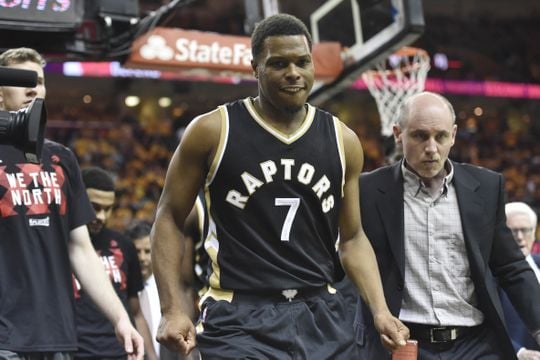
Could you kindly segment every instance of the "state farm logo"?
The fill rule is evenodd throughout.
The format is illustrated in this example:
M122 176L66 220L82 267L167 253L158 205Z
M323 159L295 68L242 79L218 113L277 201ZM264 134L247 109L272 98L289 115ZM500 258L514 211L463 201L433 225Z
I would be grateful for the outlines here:
M172 60L174 54L173 49L168 46L165 39L161 36L157 35L153 35L148 38L147 43L141 47L140 52L141 56L146 59L150 60L157 59L161 60L166 61Z
M152 35L148 37L146 42L140 48L139 53L141 57L147 60L158 60L170 62L177 62L187 66L198 66L202 65L210 67L223 68L233 68L244 71L249 71L252 57L249 39L242 39L239 37L227 37L219 35L196 32L181 31L177 31L174 37L170 36Z
M207 63L231 65L240 65L249 66L251 59L251 51L244 43L236 43L231 46L223 45L218 42L214 42L209 45L197 43L197 41L184 38L181 38L176 41L176 47L178 52L175 56L175 60L183 62L188 61L199 63Z

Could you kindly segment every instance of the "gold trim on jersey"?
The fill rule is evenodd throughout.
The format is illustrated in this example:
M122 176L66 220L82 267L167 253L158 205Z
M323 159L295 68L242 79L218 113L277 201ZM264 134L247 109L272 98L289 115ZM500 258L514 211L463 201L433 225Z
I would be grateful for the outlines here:
M232 300L234 295L234 291L230 290L217 289L217 288L210 287L207 292L203 295L199 301L199 309L207 298L212 297L215 301L224 300L230 303Z
M221 125L220 138L217 150L206 178L206 182L205 186L208 186L213 180L217 172L218 167L222 160L224 154L227 141L229 134L229 122L228 113L225 105L217 106L221 116Z
M308 104L306 104L308 108L306 116L302 124L294 133L290 134L286 134L276 129L267 123L263 118L257 111L254 106L252 102L252 98L248 97L243 100L246 107L253 119L264 129L272 135L282 142L286 144L290 144L301 138L303 134L307 132L311 125L314 119L314 116L316 112L314 107Z
M200 198L201 197L197 196L194 207L195 207L197 220L197 228L199 232L199 237L196 241L194 245L195 250L199 250L203 245L205 238L204 227L205 215L205 211L203 203Z
M217 232L215 223L211 215L208 215L208 231L207 236L204 242L204 248L208 254L211 261L212 271L209 278L209 283L210 287L220 288L220 269L218 261L219 245L219 241L217 237ZM210 214L210 207L208 207L209 213Z
M334 128L335 126L336 139L338 146L338 151L341 165L342 169L341 195L342 199L344 195L344 191L346 172L346 163L344 143L343 139L342 124L340 120L337 117L333 116Z
M196 333L199 334L204 332L204 326L202 322L200 321L199 321L196 326ZM202 357L199 358L202 359Z
M200 238L196 240L198 241L196 242L201 242L204 238L204 228L205 214L205 210L202 202L200 198L198 196L195 201L196 215L197 213L198 227Z
M204 240L203 245L211 261L212 271L209 278L209 286L220 287L220 269L217 260L219 249L219 241L217 238L216 227L211 215L211 209L210 192L209 187L217 173L220 164L223 158L229 135L229 119L226 105L222 105L217 107L220 113L221 125L220 138L217 150L206 178L204 189L207 210L208 222L208 228L206 236Z

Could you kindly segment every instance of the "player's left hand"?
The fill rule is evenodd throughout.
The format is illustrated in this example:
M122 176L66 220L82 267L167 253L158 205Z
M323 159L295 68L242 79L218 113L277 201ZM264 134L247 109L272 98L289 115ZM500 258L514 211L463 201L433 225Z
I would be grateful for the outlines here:
M115 328L116 335L120 342L124 347L124 349L128 355L127 360L142 360L144 355L144 342L142 337L136 330L131 323L128 317L119 320L116 325Z
M388 351L392 352L405 345L410 336L409 330L400 320L393 316L392 316L390 312L386 312L382 314L378 314L374 316L375 326L379 333L383 345Z

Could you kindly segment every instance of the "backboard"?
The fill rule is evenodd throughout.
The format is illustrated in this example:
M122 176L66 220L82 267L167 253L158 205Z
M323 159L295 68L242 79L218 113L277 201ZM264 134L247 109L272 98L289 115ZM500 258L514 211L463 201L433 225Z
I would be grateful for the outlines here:
M340 76L332 82L318 87L311 93L309 101L314 104L318 105L329 99L353 83L366 70L373 64L381 61L402 47L413 43L422 33L424 29L424 20L421 0L328 0L310 15L311 30L314 42L325 41L339 41L345 48L343 53L344 69Z

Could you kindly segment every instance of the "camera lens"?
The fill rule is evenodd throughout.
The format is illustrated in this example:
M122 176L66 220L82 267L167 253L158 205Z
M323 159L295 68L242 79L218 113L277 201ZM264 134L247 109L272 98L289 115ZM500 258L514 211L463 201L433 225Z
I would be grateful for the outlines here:
M44 139L44 130L46 122L46 110L44 100L36 97L31 103L28 108L22 109L18 111L0 111L0 144L11 144L20 148L24 151L26 160L33 163L39 163L41 156L41 152Z

